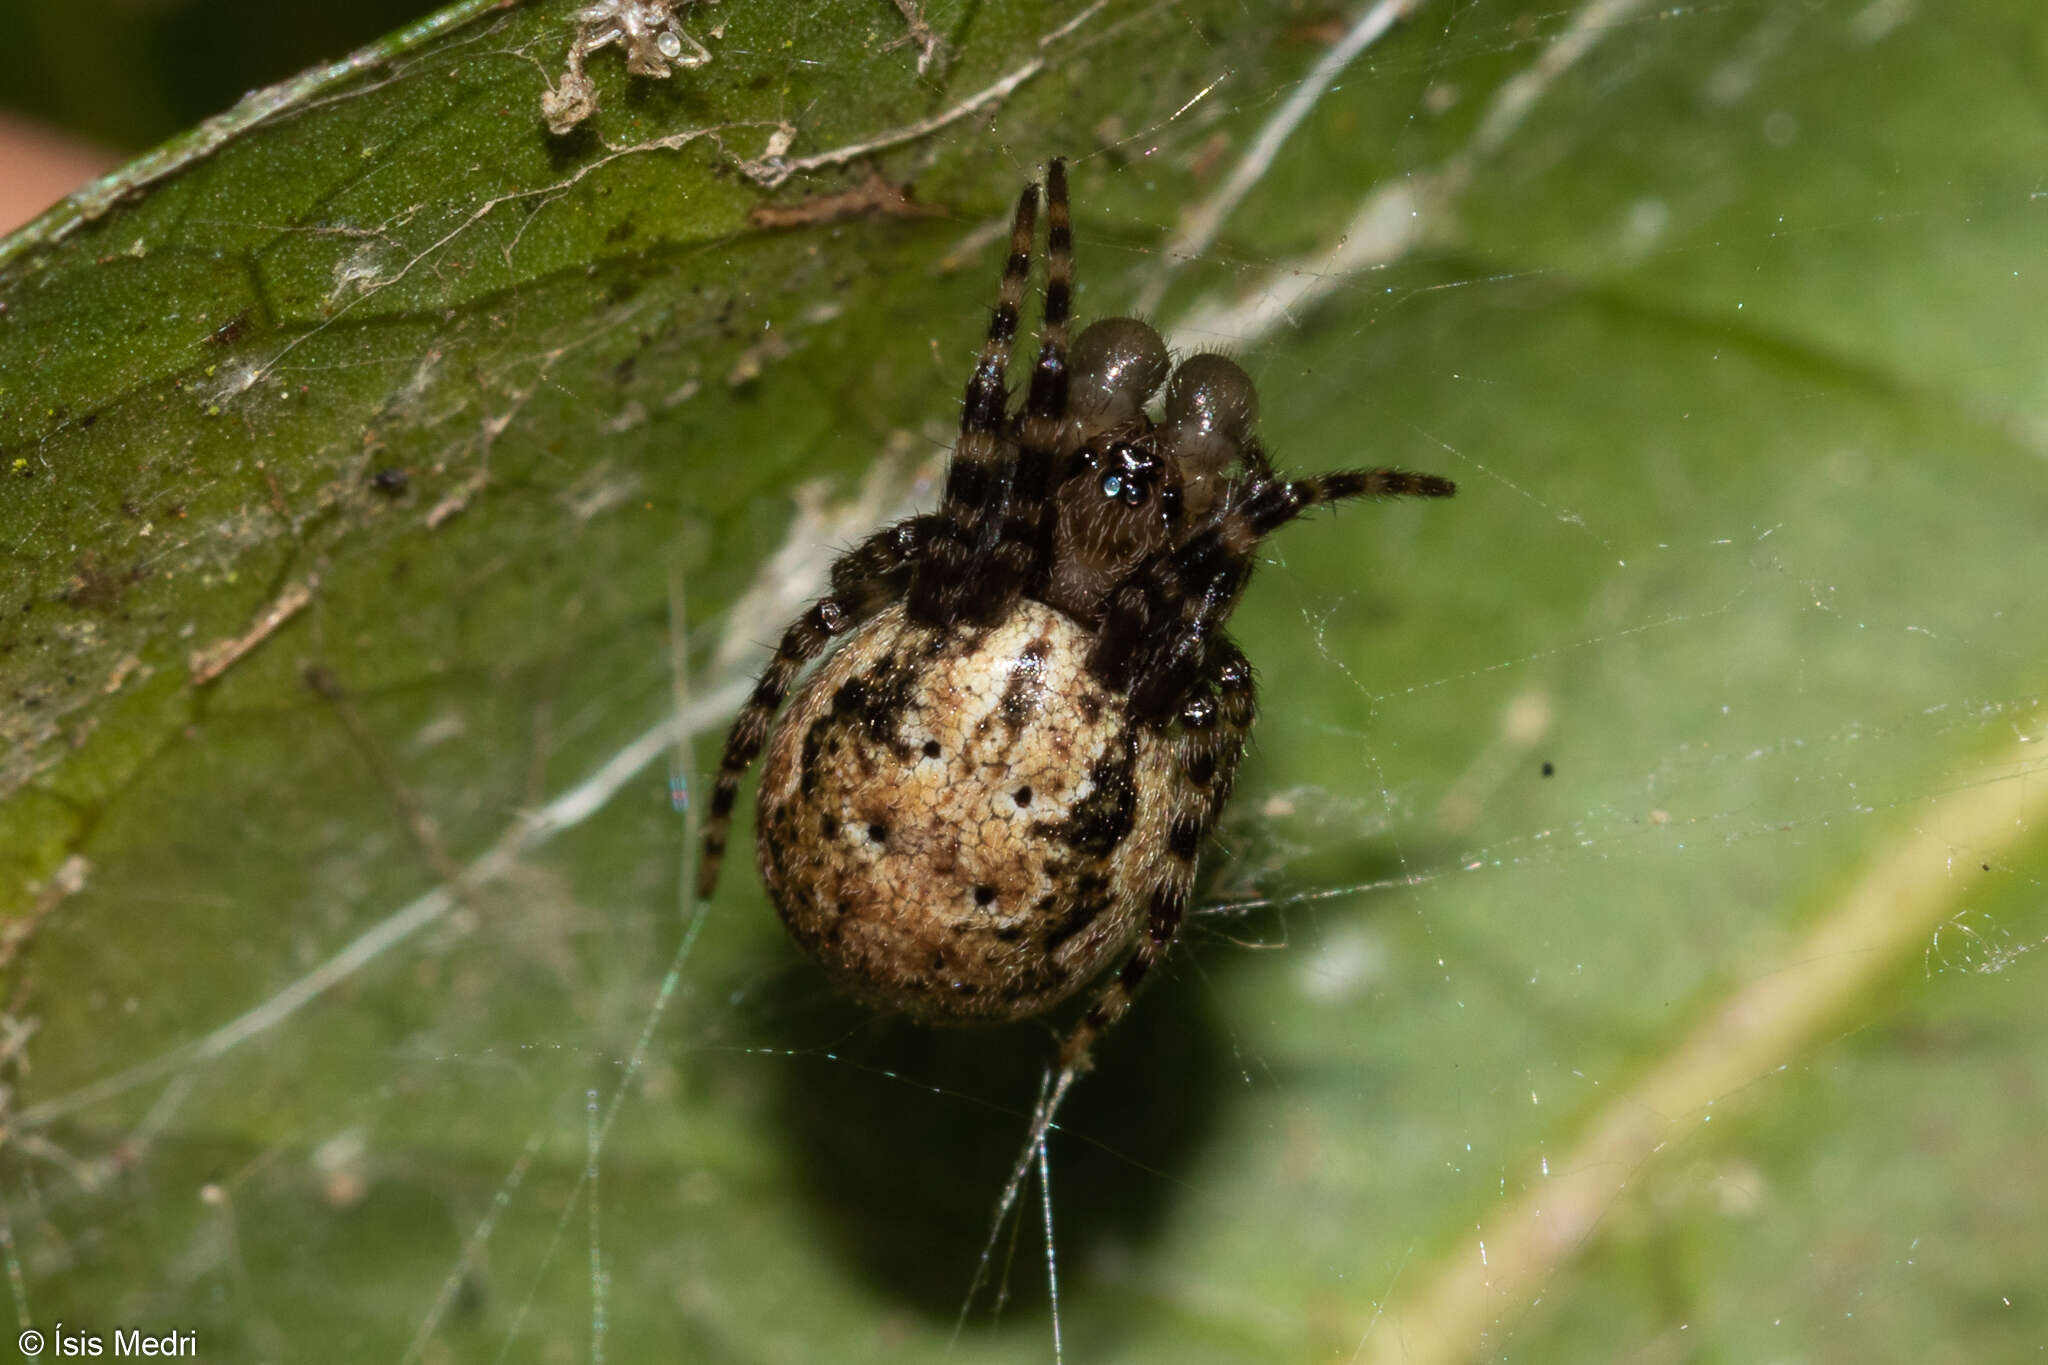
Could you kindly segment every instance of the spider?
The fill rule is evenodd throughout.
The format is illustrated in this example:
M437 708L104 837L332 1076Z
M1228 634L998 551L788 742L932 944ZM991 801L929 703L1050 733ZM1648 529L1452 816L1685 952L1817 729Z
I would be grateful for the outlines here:
M1020 411L1011 413L1005 375L1031 267L1039 187L1019 196L995 313L970 380L940 509L881 529L834 563L830 590L793 623L729 732L705 830L699 892L713 893L742 774L766 745L756 818L758 866L787 929L842 985L875 1008L932 1023L993 1023L1030 1018L1101 982L1058 1054L1063 1075L1075 1075L1177 937L1201 848L1228 798L1256 711L1253 669L1222 629L1244 590L1261 539L1313 506L1359 497L1452 495L1450 480L1387 468L1282 478L1252 434L1258 397L1247 374L1223 355L1195 354L1173 367L1158 332L1131 317L1096 320L1068 345L1073 266L1065 163L1055 158L1047 172L1047 268L1040 346ZM807 663L837 640L838 648L797 691L779 725L773 720ZM1162 418L1145 410L1164 383Z

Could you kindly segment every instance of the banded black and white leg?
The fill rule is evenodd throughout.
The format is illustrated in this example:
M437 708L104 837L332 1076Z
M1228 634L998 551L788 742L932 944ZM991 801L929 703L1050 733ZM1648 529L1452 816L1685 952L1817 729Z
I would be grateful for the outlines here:
M697 894L707 899L714 891L727 845L738 789L745 772L766 742L776 713L804 666L837 637L847 633L902 597L910 585L911 569L940 530L940 517L930 514L903 520L873 535L837 560L831 570L832 591L820 598L786 630L775 653L728 732L704 830Z
M1253 477L1229 485L1213 522L1173 550L1159 553L1131 573L1109 596L1089 666L1098 678L1127 694L1131 717L1140 724L1180 724L1172 830L1158 880L1149 891L1147 931L1061 1050L1062 1068L1082 1067L1094 1039L1123 1015L1137 986L1173 943L1191 889L1194 858L1228 796L1256 708L1250 664L1220 629L1249 578L1258 542L1280 526L1318 504L1368 496L1448 496L1455 491L1449 480L1395 470L1336 471L1296 481ZM1250 446L1245 461L1253 469L1267 468L1262 453Z
M995 544L985 566L985 580L975 589L984 599L1004 594L1007 585L1019 585L1017 590L1038 591L1047 575L1051 554L1049 500L1064 457L1061 441L1069 394L1068 339L1073 273L1071 218L1064 161L1055 157L1049 164L1046 191L1048 231L1046 289L1040 331L1040 345L1017 426L1012 480Z
M983 348L965 390L958 439L949 466L939 513L940 526L913 575L907 605L914 621L947 628L969 612L993 619L1008 599L989 604L982 590L988 576L982 571L989 520L1008 504L1015 462L1010 446L1006 371L1028 282L1038 203L1038 186L1024 189L1014 212L1009 254Z
M1174 735L1168 842L1147 891L1147 922L1143 933L1116 972L1101 986L1091 1006L1063 1043L1057 1060L1062 1077L1087 1070L1094 1042L1125 1014L1142 982L1169 952L1179 932L1193 888L1197 858L1231 792L1256 714L1256 688L1250 664L1233 642L1219 635L1213 642L1205 675L1180 701Z
M1251 478L1231 484L1213 521L1172 550L1155 555L1128 576L1110 595L1090 663L1100 678L1128 691L1134 716L1162 719L1201 671L1223 622L1234 609L1253 568L1258 544L1275 530L1315 506L1363 497L1448 497L1456 491L1451 480L1393 469L1333 471L1297 480Z
M1204 683L1184 699L1175 740L1173 816L1170 846L1149 889L1148 920L1144 934L1118 969L1099 989L1088 1010L1064 1040L1033 1115L1025 1143L1000 1196L982 1262L969 1293L969 1304L980 1289L994 1246L1073 1083L1090 1068L1094 1042L1127 1012L1137 989L1173 946L1191 894L1196 856L1230 794L1256 712L1256 689L1251 667L1234 643L1220 635L1214 645L1213 664Z

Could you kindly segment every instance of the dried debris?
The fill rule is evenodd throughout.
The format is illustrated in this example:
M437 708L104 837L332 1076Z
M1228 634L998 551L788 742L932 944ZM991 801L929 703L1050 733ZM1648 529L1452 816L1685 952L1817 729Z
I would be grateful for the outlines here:
M918 52L916 71L919 76L927 76L936 61L942 69L947 52L946 44L925 18L916 0L893 0L905 22L906 30L904 35L886 45L883 50L888 51L906 45L914 45Z
M564 136L597 112L597 93L584 68L584 57L615 43L623 49L630 75L660 79L669 78L673 68L696 69L712 61L710 51L683 29L676 10L692 0L602 0L575 12L578 32L568 51L565 71L559 81L541 95L541 111L552 134Z
M260 615L250 629L241 636L218 641L204 648L192 651L188 663L193 686L202 687L213 682L299 612L311 601L319 580L317 575L308 575L307 579L290 583Z
M915 201L910 183L889 181L880 171L872 168L862 182L844 191L813 196L792 204L757 206L749 215L752 226L773 229L807 226L856 217L915 219L940 215L941 210Z

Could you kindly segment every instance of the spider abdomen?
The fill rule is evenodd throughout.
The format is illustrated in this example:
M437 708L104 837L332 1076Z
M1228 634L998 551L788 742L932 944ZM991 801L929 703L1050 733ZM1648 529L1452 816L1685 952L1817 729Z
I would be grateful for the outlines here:
M793 936L852 992L873 1006L939 1022L996 1022L1035 1015L1075 993L1126 952L1146 922L1145 889L1169 835L1172 741L1164 732L1130 721L1120 700L1086 674L1084 662L1093 637L1069 617L1041 603L1022 599L994 627L927 628L893 606L853 633L798 692L769 742L757 812L759 863L765 882Z

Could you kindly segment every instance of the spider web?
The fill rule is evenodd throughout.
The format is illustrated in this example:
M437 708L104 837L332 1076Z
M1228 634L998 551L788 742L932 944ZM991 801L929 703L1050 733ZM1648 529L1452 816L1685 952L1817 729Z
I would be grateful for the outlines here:
M219 1358L1175 1359L2002 1358L2042 1345L2042 1046L2038 660L2029 635L2048 435L2038 340L2042 125L2025 62L2039 26L1993 8L1932 16L1905 0L1664 10L1622 0L1563 7L1415 2L1275 12L1251 45L1227 17L1113 2L978 23L965 9L879 7L869 48L921 33L898 57L949 92L914 122L860 125L814 103L719 133L733 179L757 187L886 153L972 166L997 206L1032 172L1010 109L1129 79L1128 97L1074 137L1081 316L1139 307L1182 349L1230 349L1260 381L1265 437L1283 466L1391 463L1458 479L1452 504L1347 508L1278 536L1232 629L1262 672L1264 719L1183 943L1027 1159L1025 1198L984 1251L1055 1032L937 1033L877 1022L819 990L736 861L714 906L689 899L695 808L717 737L771 640L859 534L933 497L954 395L976 342L1002 217L965 215L891 258L945 314L856 292L930 353L925 402L782 426L743 397L825 391L850 310L828 271L787 286L735 262L733 293L796 323L746 336L662 336L659 310L630 296L506 362L500 396L449 448L522 471L521 565L477 547L454 669L343 681L295 710L223 709L237 739L201 764L218 777L300 744L308 774L360 792L377 828L260 789L181 811L187 768L166 767L125 796L160 822L155 852L110 870L82 857L50 880L33 951L49 955L35 1009L7 1014L16 1085L1 1241L20 1323L193 1332ZM512 255L578 185L711 140L698 125L615 144L556 179L364 231L331 277L328 318L407 303L458 256ZM815 452L824 472L702 527L687 479L648 454L697 419L749 449ZM689 13L719 69L856 68L801 6L780 49L721 9ZM721 363L602 393L554 377L634 331ZM269 939L222 911L219 829L298 897ZM329 369L323 324L289 346L220 370L205 397L229 407ZM572 643L494 675L473 661L538 632ZM441 352L415 350L399 405L438 402ZM474 487L453 475L419 511L461 531ZM353 660L355 619L314 610L325 656ZM181 979L237 982L198 1030ZM552 55L489 31L460 39L546 68ZM127 952L120 917L159 917L173 932ZM526 424L580 433L599 453L555 453ZM536 285L490 305L516 321L552 300ZM25 1070L51 1036L90 1040Z

